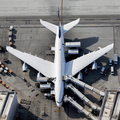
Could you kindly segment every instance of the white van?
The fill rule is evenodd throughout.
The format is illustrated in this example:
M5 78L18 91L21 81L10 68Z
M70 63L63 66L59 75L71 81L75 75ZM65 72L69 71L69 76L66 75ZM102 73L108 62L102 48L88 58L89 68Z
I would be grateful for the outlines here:
M111 74L114 75L114 66L111 66Z
M112 60L113 59L109 58L109 63L110 67L112 64Z
M118 55L116 54L114 54L114 64L118 64Z
M102 67L100 74L103 75L104 71L105 71L105 67Z

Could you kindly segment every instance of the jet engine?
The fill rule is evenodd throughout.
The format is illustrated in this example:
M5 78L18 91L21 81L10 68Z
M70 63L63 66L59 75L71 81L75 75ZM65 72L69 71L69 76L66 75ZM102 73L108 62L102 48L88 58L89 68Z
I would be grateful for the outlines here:
M46 77L37 77L37 82L39 82L44 83L48 81L48 78Z
M95 60L92 65L92 70L97 70L97 62Z
M39 71L37 74L37 77L42 77L42 75Z
M49 83L47 84L40 84L40 89L42 90L47 89L51 89L51 84Z
M68 49L68 54L71 55L79 54L79 50L77 49Z
M37 82L46 83L47 83L48 79L47 77L42 77L42 75L39 71L37 74Z
M27 64L24 62L22 67L22 71L25 72L27 72L28 68Z
M79 71L77 78L78 79L83 80L83 75L81 71Z
M65 45L65 47L69 47L70 48L74 47L78 48L81 47L81 42L66 42Z
M100 47L98 47L98 50L103 49Z

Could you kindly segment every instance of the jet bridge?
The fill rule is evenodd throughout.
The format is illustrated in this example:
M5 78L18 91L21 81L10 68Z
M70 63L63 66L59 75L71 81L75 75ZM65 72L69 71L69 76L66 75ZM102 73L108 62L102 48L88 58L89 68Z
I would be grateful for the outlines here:
M93 109L96 110L100 111L100 107L95 106L89 99L78 90L71 84L66 84L66 88L69 88L70 89L82 100Z
M83 88L85 88L93 92L94 92L102 97L104 97L105 93L100 91L97 89L79 80L75 78L70 75L66 75L66 77L65 75L63 79L67 81L69 80L74 83L82 87Z
M85 115L93 120L99 120L97 118L93 116L90 112L86 110L75 101L70 97L64 96L64 100L63 98L64 102L69 102L75 107L79 110L77 111L84 113Z

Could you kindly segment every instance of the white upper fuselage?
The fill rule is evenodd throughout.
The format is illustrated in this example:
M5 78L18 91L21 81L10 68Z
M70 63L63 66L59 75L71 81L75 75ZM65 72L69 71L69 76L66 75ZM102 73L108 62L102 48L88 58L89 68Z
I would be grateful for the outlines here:
M61 24L58 26L56 37L55 44L55 59L54 63L55 61L55 67L54 65L55 69L56 78L55 85L55 100L58 107L61 107L63 101L62 101L64 93L64 83L62 79L62 75L63 77L65 73L65 62L64 47L64 43L63 32Z

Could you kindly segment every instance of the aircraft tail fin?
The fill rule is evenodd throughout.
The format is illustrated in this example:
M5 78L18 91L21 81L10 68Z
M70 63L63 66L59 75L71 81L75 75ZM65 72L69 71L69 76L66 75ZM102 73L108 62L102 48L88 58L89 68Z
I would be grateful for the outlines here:
M65 33L72 28L79 23L80 19L79 17L78 19L67 24L63 25L63 33Z
M40 18L40 23L47 28L52 31L52 32L56 34L57 32L57 26L48 22L44 21L41 19Z

